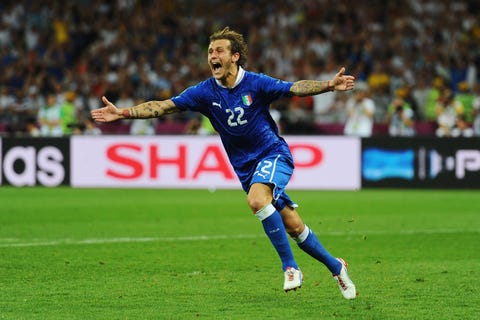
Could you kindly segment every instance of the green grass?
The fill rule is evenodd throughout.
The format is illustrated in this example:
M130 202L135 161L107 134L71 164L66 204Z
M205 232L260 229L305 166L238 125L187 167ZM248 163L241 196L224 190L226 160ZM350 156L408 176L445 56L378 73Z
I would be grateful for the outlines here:
M15 188L1 187L0 192L0 319L317 319L476 319L480 311L480 199L478 191L368 190L354 192L318 191L290 191L291 197L300 204L299 212L332 254L346 258L350 265L349 271L359 290L358 298L351 301L343 299L328 271L292 244L294 252L305 276L305 282L300 290L286 294L282 290L283 277L278 258L264 235L260 224L248 210L243 192L222 190L212 193L202 190L156 190L41 188Z

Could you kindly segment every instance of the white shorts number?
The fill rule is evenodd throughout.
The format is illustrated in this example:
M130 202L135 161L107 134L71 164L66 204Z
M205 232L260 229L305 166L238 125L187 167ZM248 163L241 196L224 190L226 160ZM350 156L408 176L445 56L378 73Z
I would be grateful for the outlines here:
M257 165L256 172L255 170L254 175L258 175L265 179L265 178L271 174L271 169L273 165L273 162L268 160L264 160L266 161L261 162Z

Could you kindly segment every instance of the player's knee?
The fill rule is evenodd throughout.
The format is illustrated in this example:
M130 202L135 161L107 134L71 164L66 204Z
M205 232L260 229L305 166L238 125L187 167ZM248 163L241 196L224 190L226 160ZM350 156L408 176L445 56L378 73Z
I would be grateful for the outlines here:
M247 200L248 205L251 209L253 213L256 213L267 205L271 203L272 199L268 197L262 197L258 196L248 195Z
M303 224L296 224L298 225L290 226L286 226L286 230L290 237L295 238L297 237L302 233L304 228Z

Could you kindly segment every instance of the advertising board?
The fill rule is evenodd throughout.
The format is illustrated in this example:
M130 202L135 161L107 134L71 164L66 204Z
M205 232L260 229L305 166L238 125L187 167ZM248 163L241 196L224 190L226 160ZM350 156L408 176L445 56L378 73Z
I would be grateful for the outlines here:
M376 139L362 139L362 187L441 188L480 188L480 139L476 138L406 138Z
M70 182L70 166L69 139L57 138L4 138L0 140L0 147L1 153L0 164L2 169L0 182L4 185L10 185L19 187L26 186L33 186L38 185L52 187L63 185L68 185Z
M75 187L152 187L175 188L240 188L240 184L229 162L219 138L214 136L207 137L193 136L156 136L152 137L118 136L108 136L96 137L76 136L71 138L72 169L71 176L71 184ZM355 138L332 137L292 136L286 138L290 145L295 162L296 170L289 186L296 189L360 189L360 140Z

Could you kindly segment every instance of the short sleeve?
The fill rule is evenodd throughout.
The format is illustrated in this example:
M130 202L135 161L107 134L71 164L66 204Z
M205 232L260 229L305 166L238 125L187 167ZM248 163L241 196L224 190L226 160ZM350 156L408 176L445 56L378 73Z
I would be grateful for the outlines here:
M270 103L290 93L290 88L293 86L293 82L284 81L279 79L274 78L263 74L260 74L258 78L258 88L262 88L263 93L269 103Z
M189 87L182 92L178 95L171 98L177 108L181 110L185 110L201 112L202 100L203 92L201 84L193 86Z

